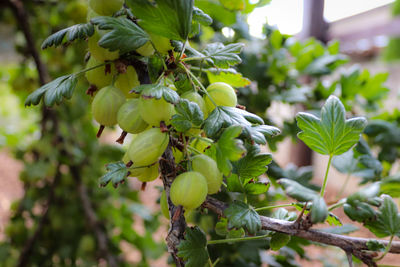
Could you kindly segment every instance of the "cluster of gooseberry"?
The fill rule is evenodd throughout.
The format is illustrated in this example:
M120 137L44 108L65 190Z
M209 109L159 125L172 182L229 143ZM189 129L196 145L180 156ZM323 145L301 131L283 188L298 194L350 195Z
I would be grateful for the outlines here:
M109 127L118 124L123 131L117 142L122 144L126 135L132 133L132 140L122 160L130 170L130 175L137 178L144 183L155 180L159 175L159 159L167 148L171 135L184 135L185 140L190 140L189 146L193 147L196 154L192 155L187 151L183 151L173 148L176 165L185 162L185 171L177 176L170 187L170 198L174 205L183 207L187 210L195 209L203 203L207 195L217 193L221 186L223 177L214 159L204 154L205 148L209 146L212 140L205 138L201 128L192 128L186 133L179 133L170 126L172 117L176 113L174 105L162 98L158 99L135 93L131 90L140 85L137 73L133 65L124 65L121 69L118 51L110 51L99 46L98 41L106 32L96 29L95 33L88 41L88 47L90 55L87 65L86 77L91 86L89 92L94 97L91 108L94 119L100 124L99 137L105 126ZM216 106L236 106L237 100L234 89L226 83L217 82L207 86L206 93L203 97L194 89L181 94L180 98L188 100L197 104L206 119ZM167 38L149 33L150 41L135 51L140 55L146 57L150 57L157 51L157 55L167 55L174 52L170 42ZM110 16L122 7L123 1L119 0L108 1L89 0L90 8L88 14L88 20L99 15ZM168 210L165 191L160 198L164 215L168 216ZM173 83L166 76L156 82L161 83L176 91Z

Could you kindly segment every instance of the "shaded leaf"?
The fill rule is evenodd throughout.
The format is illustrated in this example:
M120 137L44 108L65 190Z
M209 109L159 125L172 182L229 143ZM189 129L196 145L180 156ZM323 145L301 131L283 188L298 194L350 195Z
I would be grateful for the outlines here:
M276 232L272 234L270 242L270 246L272 250L277 251L281 248L288 244L291 239L290 235L289 235L282 233Z
M139 20L139 25L147 31L170 39L186 41L189 34L192 22L193 4L194 0L155 0L156 4L153 4L147 0L127 0L126 3L131 9L133 13Z
M193 7L193 21L195 21L203 25L207 26L211 25L213 21L211 17L207 14L205 13L200 9L196 7Z
M172 126L178 131L182 132L186 132L194 126L200 126L203 121L203 114L200 108L197 104L186 99L181 99L178 105L175 107L177 114L173 115L171 122Z
M325 220L328 216L328 209L325 202L323 198L318 196L319 197L314 197L312 201L313 201L311 209L311 219L312 223L325 222ZM331 222L335 224L337 223L333 222Z
M139 48L149 41L149 37L147 33L129 19L121 17L117 18L106 16L100 16L92 19L91 22L96 25L98 25L99 29L106 30L111 30L103 35L99 41L98 44L102 47L109 49L110 51L114 51L119 50L121 55L122 54L135 50Z
M60 104L64 98L69 99L72 97L75 88L77 84L77 79L75 75L71 74L72 75L67 75L59 77L56 79L48 83L37 89L28 96L25 102L25 106L35 105L39 104L40 101L43 97L44 104L48 107L52 107L55 103Z
M284 179L279 179L278 183L285 189L286 194L295 199L299 201L304 202L313 201L314 198L318 198L319 197L318 193L308 188L303 186L295 181L289 179L283 178Z
M320 154L331 155L339 155L345 152L358 142L361 133L367 122L365 118L358 117L346 120L345 115L345 110L343 105L338 98L332 95L328 99L322 109L321 114L321 119L311 114L301 112L297 114L297 125L302 130L297 136L308 145L312 149Z
M247 204L241 201L235 200L228 208L224 210L224 214L225 214L228 220L228 228L239 228L244 227L249 233L254 234L261 229L261 221L260 217L256 211L251 207Z
M381 252L385 250L385 245L384 245L377 240L368 240L366 244L369 250L373 251L377 251Z
M206 247L207 243L206 237L203 231L198 227L196 226L191 228L186 228L185 233L185 239L180 242L178 246L178 251L177 255L181 258L186 262L185 266L192 267L204 267L207 262L209 257L208 252Z
M400 236L400 215L398 212L397 206L391 197L387 195L383 195L383 202L378 211L377 214L376 220L368 221L365 224L366 227L374 233L377 237L393 236L395 235Z
M51 35L47 38L46 38L42 44L41 49L45 49L49 47L54 46L56 47L66 42L71 42L77 39L85 39L88 37L92 36L94 33L94 26L90 23L84 23L82 24L78 24L61 30ZM66 36L65 41L64 40L64 36L65 38Z
M346 224L342 226L329 227L327 228L318 229L319 231L324 232L335 234L341 234L339 235L348 234L354 232L360 229L356 226L351 224Z
M158 84L144 84L133 88L131 91L132 92L140 94L145 97L160 99L161 97L165 98L163 99L168 102L173 104L177 104L178 103L180 98L178 94L173 90L169 87Z
M297 217L297 216L296 212L290 212L283 208L278 208L272 215L272 217L277 219L289 221L294 221Z
M247 138L259 144L266 144L266 137L271 137L276 135L280 133L279 129L275 127L266 125L252 125L255 124L264 124L263 120L258 116L243 110L231 107L217 106L212 112L205 121L204 130L209 137L214 137L222 128L226 128L233 125L240 125L243 129L243 135Z
M106 168L108 172L100 178L100 186L104 187L105 186L110 182L112 182L113 186L116 188L119 184L123 182L128 175L129 170L128 169L125 164L121 161L122 162L111 163L106 165Z

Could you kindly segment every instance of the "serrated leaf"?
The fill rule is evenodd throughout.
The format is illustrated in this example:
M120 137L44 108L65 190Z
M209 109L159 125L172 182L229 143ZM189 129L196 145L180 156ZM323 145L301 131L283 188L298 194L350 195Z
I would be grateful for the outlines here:
M128 175L129 170L128 169L125 164L121 161L122 162L111 163L106 166L106 168L108 172L100 178L100 186L104 187L105 186L110 182L112 182L113 186L116 188L119 184L123 182Z
M252 125L255 124L264 124L263 120L258 116L247 111L231 107L217 106L212 112L205 121L204 130L209 137L214 137L222 128L226 128L233 125L239 125L243 127L243 134L246 138L255 142L259 144L266 144L266 137L271 137L276 135L280 133L279 129L275 127L266 125Z
M207 26L211 25L213 21L211 17L207 14L205 13L200 9L196 7L193 7L193 21L195 21L203 25Z
M102 47L109 49L111 51L120 50L120 55L137 49L144 45L150 39L147 33L138 26L133 22L127 18L121 17L116 18L107 16L100 16L92 19L91 22L96 25L98 25L98 28L104 30L111 30L103 35L99 41L98 44Z
M244 227L249 233L254 234L261 229L261 221L260 217L256 211L251 207L247 204L241 201L235 200L228 208L224 210L224 214L225 214L228 220L228 228L239 228Z
M343 207L345 213L351 220L360 222L364 222L371 219L375 217L375 211L371 206L366 203L362 202L357 202L356 206L345 203Z
M321 154L328 155L339 155L347 151L358 142L362 131L365 127L367 122L365 118L358 117L346 120L344 107L338 98L332 95L328 99L322 109L320 118L308 113L298 113L296 117L298 127L302 130L297 136L303 141L313 150Z
M190 228L186 228L184 237L186 238L181 241L177 248L178 248L178 253L176 254L186 262L185 266L192 267L204 267L207 262L209 257L208 252L206 247L207 243L206 237L203 231L198 227L197 226Z
M228 228L228 222L226 218L220 218L220 220L216 223L215 230L216 234L220 235L225 237L228 233L229 232L227 226Z
M94 26L90 23L84 23L82 24L78 24L61 30L53 34L46 38L42 44L41 49L45 49L49 47L54 46L56 47L66 42L71 42L77 39L84 39L93 35L94 33ZM64 40L64 36L65 38L66 36L65 41Z
M277 232L276 232L272 234L270 242L270 246L272 250L277 251L281 248L288 244L291 239L290 235L285 234Z
M326 222L330 225L337 226L341 226L342 224L342 223L339 218L339 217L334 214L330 212L329 211L328 217L327 215Z
M214 65L221 68L227 68L231 65L235 65L241 63L241 59L238 54L239 54L244 46L244 44L240 43L236 43L225 45L221 43L212 43L207 45L205 49L202 52L206 57L212 60Z
M265 173L267 169L267 165L272 162L272 155L267 153L260 153L258 146L251 146L248 150L246 156L242 158L234 165L235 169L235 173L237 173L240 177L244 179L251 178L255 178Z
M179 102L180 98L178 94L173 90L169 87L158 84L154 85L155 84L143 84L132 89L130 93L136 93L140 94L145 97L152 98L161 99L159 98L163 97L165 101L170 102L168 103L176 104Z
M220 82L224 82L234 87L243 87L247 86L251 84L250 80L244 77L243 77L241 73L237 73L233 68L232 70L234 71L228 72L220 71L219 73L211 72L212 71L207 71L207 75L210 83Z
M236 138L240 135L242 129L240 126L230 126L224 131L218 141L211 148L215 150L215 157L219 170L226 176L228 176L232 169L231 161L236 161L240 159L244 154L246 150L245 149L241 140Z
M169 39L186 41L189 34L192 22L193 4L194 0L156 0L154 5L147 0L127 0L126 3L131 9L135 17L139 19L138 24L147 31L165 37Z
M383 202L379 209L377 213L376 220L367 221L365 225L368 229L372 231L377 237L393 236L395 235L400 236L400 215L398 212L397 206L391 197L387 195L382 195Z
M40 101L43 97L44 104L48 107L52 107L55 103L60 104L64 98L69 99L72 97L75 88L77 84L77 79L75 75L71 74L72 75L67 75L59 77L56 79L48 83L37 89L28 96L25 102L25 106L35 105L39 104Z
M177 131L181 132L185 132L189 130L194 126L200 126L203 121L203 114L200 108L197 104L186 99L181 99L179 103L175 108L177 113L172 117L171 124Z

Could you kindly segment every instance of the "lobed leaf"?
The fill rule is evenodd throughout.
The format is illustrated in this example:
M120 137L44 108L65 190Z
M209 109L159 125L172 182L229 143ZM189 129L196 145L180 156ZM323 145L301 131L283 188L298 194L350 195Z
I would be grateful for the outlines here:
M256 234L261 228L261 221L260 217L256 211L251 207L247 204L241 201L235 200L228 208L224 210L224 214L225 214L228 220L228 228L242 228L240 227L246 228L248 232L252 234Z
M358 117L346 120L345 115L345 110L343 105L337 97L331 95L326 102L321 111L321 119L311 114L301 112L296 115L298 127L302 130L297 136L303 141L313 150L321 154L330 155L339 155L347 151L358 142L362 131L365 127L367 122L365 118Z
M140 28L140 27L130 20L126 18L122 17L117 18L106 16L100 16L92 19L91 21L93 24L98 25L99 29L106 30L111 30L103 35L99 41L99 45L112 51L120 50L120 55L137 49L144 45L150 39L147 33Z
M132 89L130 93L136 93L141 94L141 96L152 98L160 99L161 97L165 98L163 99L168 102L173 104L177 104L178 103L180 98L178 94L175 91L168 87L163 85L157 84L156 85L152 84L143 84Z
M111 163L106 166L106 168L108 172L100 178L100 186L104 187L105 186L110 182L112 182L113 186L116 188L119 184L123 182L128 175L129 170L128 169L125 164L122 161L114 163Z
M194 126L200 126L203 121L203 114L200 108L197 104L186 99L181 99L179 103L175 108L177 113L172 117L171 124L177 131L181 132L185 132L189 130Z
M67 75L59 77L56 79L48 83L37 89L28 96L25 102L25 106L35 105L39 104L41 99L43 99L45 106L49 107L53 106L55 103L60 104L64 98L69 99L72 97L75 88L77 84L77 79L75 75L71 74L72 75Z
M212 112L205 121L204 128L205 133L210 137L214 137L222 128L226 128L233 125L240 125L243 129L242 133L247 139L252 140L256 143L261 144L266 144L266 137L271 137L276 135L280 133L279 129L275 127L266 125L252 125L255 124L263 124L263 120L256 115L243 110L231 107L217 106Z
M240 43L236 43L225 45L221 43L212 43L207 45L205 49L202 51L206 58L210 58L215 66L222 68L227 68L231 65L235 65L241 63L241 59L238 54L239 54L244 46L244 44Z
M178 246L178 251L177 255L186 261L186 266L191 267L204 267L207 262L209 257L208 252L206 247L207 243L206 237L203 231L198 227L197 226L190 228L186 228L185 233L185 239L180 242Z
M133 13L138 20L139 25L147 31L170 39L177 40L186 41L191 29L193 9L193 0L156 0L154 5L147 0L127 0L126 3L131 9Z
M93 35L94 33L94 26L90 23L84 23L82 24L77 24L61 30L53 34L46 38L42 44L41 49L45 49L52 46L56 47L62 44L67 42L71 42L77 39L84 39Z

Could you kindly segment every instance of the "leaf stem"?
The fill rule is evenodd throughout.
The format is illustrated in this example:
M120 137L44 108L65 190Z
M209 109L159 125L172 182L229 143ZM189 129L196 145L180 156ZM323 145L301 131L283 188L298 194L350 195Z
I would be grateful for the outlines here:
M328 207L328 211L331 211L342 206L346 203L346 198L344 199L342 199L336 203Z
M270 209L278 208L283 207L293 206L296 204L292 203L287 203L289 204L283 204L279 205L269 206L257 208L256 207L255 211L259 212L257 211L262 211Z
M85 69L82 70L76 73L75 73L71 75L75 75L77 76L84 73L92 70L98 68L107 64L110 64L110 62L106 62L102 63L98 65Z
M185 65L181 63L180 65L183 67L186 72L198 85L201 89L207 96L216 108L218 106L214 100L210 95L206 89L198 79Z
M393 234L390 238L390 239L385 249L385 250L382 255L375 259L374 260L374 261L378 261L382 259L386 256L390 249L392 244L393 238L394 240L394 236Z
M230 243L240 242L247 241L262 239L269 237L269 234L265 234L265 235L249 237L235 238L228 239L210 240L207 243L207 245L219 244Z
M203 60L211 57L209 56L205 56L201 57L188 57L184 59L182 59L183 62L188 61Z
M332 159L333 155L331 154L330 153L329 158L326 171L323 183L320 194L322 198L324 195L324 193L326 188L328 177L328 175Z
M158 56L162 63L164 68L164 70L167 70L168 69L165 63L164 59L157 49L156 48L154 43L150 40L149 40L152 46L155 51L156 55Z
M208 263L210 267L214 267L214 266L212 262L210 257L208 257Z

